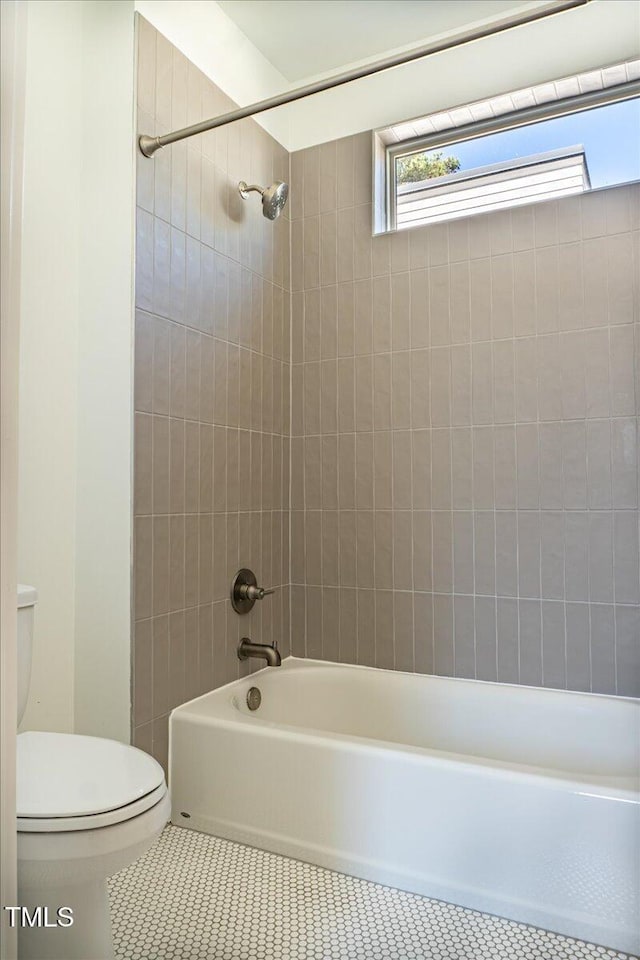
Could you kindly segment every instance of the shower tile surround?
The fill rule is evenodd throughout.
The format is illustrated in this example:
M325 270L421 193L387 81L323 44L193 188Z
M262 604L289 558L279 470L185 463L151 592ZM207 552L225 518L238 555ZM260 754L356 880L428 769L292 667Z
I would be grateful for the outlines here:
M265 183L288 179L289 155L252 120L161 150L152 161L138 156L136 276L134 482L134 622L132 712L133 742L167 764L168 715L173 707L262 665L259 661L238 663L236 645L244 634L261 643L277 639L284 657L289 653L289 352L289 211L273 224L262 217L257 196L245 202L237 195L237 181ZM162 132L232 108L232 102L145 20L138 16L138 132ZM262 584L278 586L277 592L242 618L233 612L229 598L230 579L243 565L253 568Z
M289 154L249 119L138 159L135 375L133 741L166 763L168 714L174 706L262 664L238 664L234 646L243 634L261 643L277 639L283 653L404 670L626 695L640 694L640 601L637 432L640 337L638 305L640 186L632 185L388 235L371 237L371 137L366 133ZM144 20L138 16L138 112L140 132L162 132L232 108L232 102ZM245 618L235 615L227 598L231 576L244 564L279 590ZM291 183L290 205L274 224L262 218L257 196L244 203L234 191L239 180L267 183L279 178Z
M371 238L371 134L362 134L295 153L291 157L292 275L291 638L294 655L436 674L621 695L640 695L640 580L638 552L638 426L640 331L638 316L640 185L635 184Z

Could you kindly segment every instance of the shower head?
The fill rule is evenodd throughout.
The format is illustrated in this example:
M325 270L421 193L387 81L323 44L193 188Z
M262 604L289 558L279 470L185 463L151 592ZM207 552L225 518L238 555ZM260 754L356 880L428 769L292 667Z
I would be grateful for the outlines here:
M287 201L289 188L287 183L279 181L275 182L266 188L262 188L256 185L248 185L242 180L238 185L239 193L245 200L250 192L257 192L261 194L262 200L263 215L268 219L273 221L279 217Z

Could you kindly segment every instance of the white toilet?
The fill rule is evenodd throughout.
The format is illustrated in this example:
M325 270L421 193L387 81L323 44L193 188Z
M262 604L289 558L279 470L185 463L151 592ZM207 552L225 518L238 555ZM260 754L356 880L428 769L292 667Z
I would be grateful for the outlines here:
M28 907L31 917L35 907L47 907L46 915L40 910L39 920L54 926L19 926L19 959L25 960L109 960L114 957L106 879L134 861L153 843L170 817L170 802L163 770L156 760L137 748L107 739L69 734L28 732L17 735L18 894L20 907ZM18 723L24 714L30 681L34 610L37 594L32 587L18 586ZM56 925L61 906L73 909L73 925ZM62 912L62 924L66 924L68 913Z

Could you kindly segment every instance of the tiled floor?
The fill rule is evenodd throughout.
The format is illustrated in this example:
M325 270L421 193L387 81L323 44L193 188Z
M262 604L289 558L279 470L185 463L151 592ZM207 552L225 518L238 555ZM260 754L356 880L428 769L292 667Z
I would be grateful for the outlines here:
M534 928L356 879L304 863L195 832L170 826L146 855L109 881L117 960L595 960L626 957L622 953L570 939Z

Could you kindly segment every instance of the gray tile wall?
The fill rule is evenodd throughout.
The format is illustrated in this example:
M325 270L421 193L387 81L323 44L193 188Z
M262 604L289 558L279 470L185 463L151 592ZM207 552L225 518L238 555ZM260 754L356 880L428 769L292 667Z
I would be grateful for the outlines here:
M137 203L134 483L135 519L134 560L133 741L166 764L168 713L173 707L250 669L250 664L240 665L234 651L240 635L267 643L276 638L286 656L289 636L289 315L289 212L273 224L263 219L257 196L244 203L237 195L237 181L269 183L275 178L288 180L289 154L250 119L160 151L152 161L138 156ZM232 102L143 19L138 16L138 131L157 134L232 108ZM281 588L242 619L232 611L228 597L231 578L240 566L251 566L263 583Z
M292 646L295 654L404 670L626 695L640 693L640 600L638 546L638 241L640 186L632 185L371 239L371 135L363 134L292 154L292 435L291 522Z

